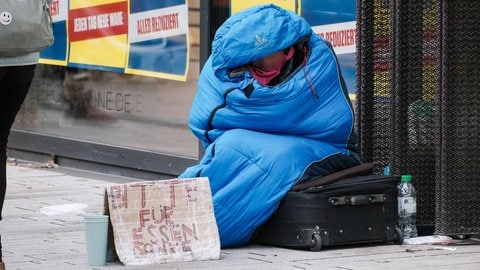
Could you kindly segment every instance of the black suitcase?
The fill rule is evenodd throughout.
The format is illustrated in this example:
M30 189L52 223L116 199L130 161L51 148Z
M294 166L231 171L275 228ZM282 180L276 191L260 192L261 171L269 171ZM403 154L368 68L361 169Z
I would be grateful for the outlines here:
M319 186L307 187L311 184L304 184L287 193L280 203L275 213L257 230L252 238L254 243L285 247L307 249L318 251L324 246L328 246L361 243L384 242L392 241L398 244L403 244L403 234L398 225L397 185L400 181L400 176L388 176L366 175L338 179L334 177L330 179L317 181L325 184Z

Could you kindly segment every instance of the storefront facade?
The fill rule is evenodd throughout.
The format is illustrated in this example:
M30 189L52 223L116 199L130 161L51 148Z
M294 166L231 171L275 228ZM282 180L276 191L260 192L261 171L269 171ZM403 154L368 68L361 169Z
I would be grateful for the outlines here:
M100 1L93 6L81 1L53 0L53 14L56 39L54 46L42 54L30 92L16 120L9 142L8 157L36 161L52 160L61 166L91 170L146 179L176 176L189 166L195 164L202 153L197 140L190 131L188 125L189 109L194 97L200 68L210 53L210 44L216 29L231 13L259 1L242 2L221 0L205 1L158 1L152 6L141 0L119 1ZM348 1L340 12L335 1L323 1L322 10L313 8L320 5L315 1L263 1L285 4L309 20L317 34L354 33L355 1ZM350 43L339 43L345 53L339 54L351 93L355 93L354 80L354 36L349 36ZM106 27L102 16L109 16L109 31L99 31L102 25ZM331 31L328 25L343 25L343 29ZM156 29L170 33L166 37L152 32ZM334 16L325 16L336 10Z

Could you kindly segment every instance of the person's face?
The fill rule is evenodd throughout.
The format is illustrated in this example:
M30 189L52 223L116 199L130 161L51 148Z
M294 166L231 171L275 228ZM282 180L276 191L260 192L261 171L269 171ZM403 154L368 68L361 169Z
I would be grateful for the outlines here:
M274 53L267 56L263 58L253 62L254 65L264 70L271 70L277 67L283 62L285 58L283 50L278 52Z

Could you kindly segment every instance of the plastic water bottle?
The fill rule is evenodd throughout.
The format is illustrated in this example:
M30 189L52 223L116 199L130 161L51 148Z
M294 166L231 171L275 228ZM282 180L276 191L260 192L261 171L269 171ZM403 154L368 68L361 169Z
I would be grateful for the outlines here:
M416 197L415 190L411 182L413 177L410 175L402 175L401 182L398 187L398 208L399 226L403 232L405 239L413 237L417 237L416 216Z

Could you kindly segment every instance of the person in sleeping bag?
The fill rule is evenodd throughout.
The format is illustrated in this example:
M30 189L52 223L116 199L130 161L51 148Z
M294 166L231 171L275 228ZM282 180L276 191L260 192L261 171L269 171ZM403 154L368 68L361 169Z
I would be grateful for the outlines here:
M252 7L236 14L227 19L216 32L212 45L212 52L200 74L197 92L192 105L189 117L189 126L205 147L205 154L198 164L186 169L179 178L209 177L216 219L222 248L239 246L248 242L255 230L273 214L282 198L295 184L357 165L361 163L354 130L354 114L335 54L330 44L313 33L310 25L299 15L270 4Z

